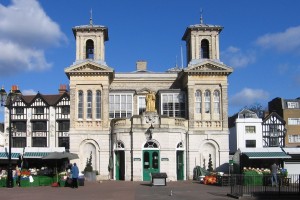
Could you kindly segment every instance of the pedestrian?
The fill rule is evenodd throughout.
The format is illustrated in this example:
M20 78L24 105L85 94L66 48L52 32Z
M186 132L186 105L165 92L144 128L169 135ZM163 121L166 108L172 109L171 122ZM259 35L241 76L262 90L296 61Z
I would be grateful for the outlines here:
M278 182L277 184L277 175L278 167L275 162L274 163L271 167L271 178L272 186L277 186Z
M16 183L20 188L21 184L21 180L20 182L21 178L21 171L19 167L18 166L17 164L16 169Z
M74 163L71 169L72 179L72 188L78 188L78 184L77 182L79 174L79 170L76 163Z

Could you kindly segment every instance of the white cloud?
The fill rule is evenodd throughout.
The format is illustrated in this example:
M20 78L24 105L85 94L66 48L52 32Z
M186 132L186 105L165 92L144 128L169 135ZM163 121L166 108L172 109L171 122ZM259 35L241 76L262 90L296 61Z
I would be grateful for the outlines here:
M234 68L238 68L245 67L250 64L255 62L256 59L255 54L254 52L250 52L250 51L245 53L240 50L240 49L236 47L230 46L225 51L221 52L222 60L230 66Z
M28 89L26 90L22 90L22 95L35 95L38 93L34 90L32 89Z
M229 100L229 104L230 104L233 106L245 106L250 105L254 103L260 102L269 99L269 93L261 89L257 89L245 88L243 90L232 96Z
M291 52L293 51L300 52L300 26L296 26L298 27L292 27L285 30L284 32L274 33L267 34L260 37L256 40L256 43L260 46L264 48L272 49L276 49L277 51L284 52Z
M0 4L0 65L1 75L5 75L18 72L32 70L43 70L51 67L51 63L47 62L44 53L45 49L51 46L56 46L63 41L66 41L66 36L61 31L58 24L50 19L36 0L13 0L11 5L6 7Z

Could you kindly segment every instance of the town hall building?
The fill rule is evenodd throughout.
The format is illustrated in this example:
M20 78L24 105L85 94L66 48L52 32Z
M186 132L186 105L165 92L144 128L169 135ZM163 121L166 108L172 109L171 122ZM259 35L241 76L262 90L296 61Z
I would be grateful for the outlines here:
M35 142L42 141L45 148L64 147L73 153L78 154L79 159L70 161L77 163L81 172L85 168L87 159L91 158L93 170L97 170L101 179L108 179L132 181L151 181L151 173L160 172L165 172L171 181L192 179L194 166L200 166L207 169L210 159L214 170L228 172L229 152L228 104L228 77L234 70L220 61L219 35L224 27L202 23L188 26L185 31L182 38L186 43L187 61L187 67L167 69L163 72L154 72L147 70L147 61L137 61L136 68L129 72L124 73L117 72L105 61L105 44L108 40L108 28L100 25L94 25L91 19L88 25L76 26L72 29L75 37L76 47L76 58L73 64L63 69L69 80L69 91L65 91L63 86L61 94L55 97L38 94L34 97L21 96L22 105L25 110L38 105L40 111L47 117L44 123L45 134L28 134L35 126L37 119L31 119L24 117L24 137L28 139L23 141L23 146L29 147ZM56 134L61 123L61 134ZM35 141L30 137L39 137ZM6 111L5 119L9 118ZM44 112L43 105L48 111ZM31 111L27 116L35 113Z
M95 25L91 21L89 25L77 26L73 28L76 44L76 61L64 70L70 81L70 151L79 155L79 165L81 169L85 166L86 160L91 154L93 168L97 170L103 179L110 178L118 180L149 181L153 172L166 172L169 180L182 180L191 179L193 175L193 168L197 165L207 168L210 157L214 169L225 171L229 158L228 103L228 76L234 71L220 61L219 35L223 27L201 23L187 27L182 38L186 43L188 67L181 69L174 68L163 72L155 72L147 71L147 61L137 61L135 72L118 73L105 62L105 43L108 39L108 27Z

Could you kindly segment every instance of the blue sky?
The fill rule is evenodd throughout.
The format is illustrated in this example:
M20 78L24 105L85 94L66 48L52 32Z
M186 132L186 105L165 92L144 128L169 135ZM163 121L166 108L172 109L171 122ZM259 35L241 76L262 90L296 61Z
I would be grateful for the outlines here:
M228 93L229 97L229 115L233 114L243 107L255 103L259 103L266 107L267 102L277 97L288 98L299 98L300 74L300 1L296 0L287 1L283 0L229 0L143 0L84 0L0 0L0 85L4 86L7 91L14 84L18 85L23 94L32 94L39 91L43 94L52 94L57 93L60 84L68 84L68 80L63 70L75 61L75 40L71 29L75 26L89 24L90 10L92 9L94 24L107 26L109 30L109 39L106 43L106 63L117 72L130 72L135 70L136 60L147 60L149 71L160 72L181 64L180 55L181 45L183 49L184 65L186 67L185 44L181 39L187 26L200 23L200 10L203 9L204 23L224 26L220 36L220 59L225 64L234 68L234 72L229 77ZM3 121L3 108L0 108L0 122Z

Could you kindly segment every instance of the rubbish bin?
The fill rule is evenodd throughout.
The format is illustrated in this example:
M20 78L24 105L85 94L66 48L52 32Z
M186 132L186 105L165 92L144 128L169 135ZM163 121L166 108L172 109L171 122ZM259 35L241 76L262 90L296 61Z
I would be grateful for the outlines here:
M79 177L78 180L78 186L84 186L84 177Z

